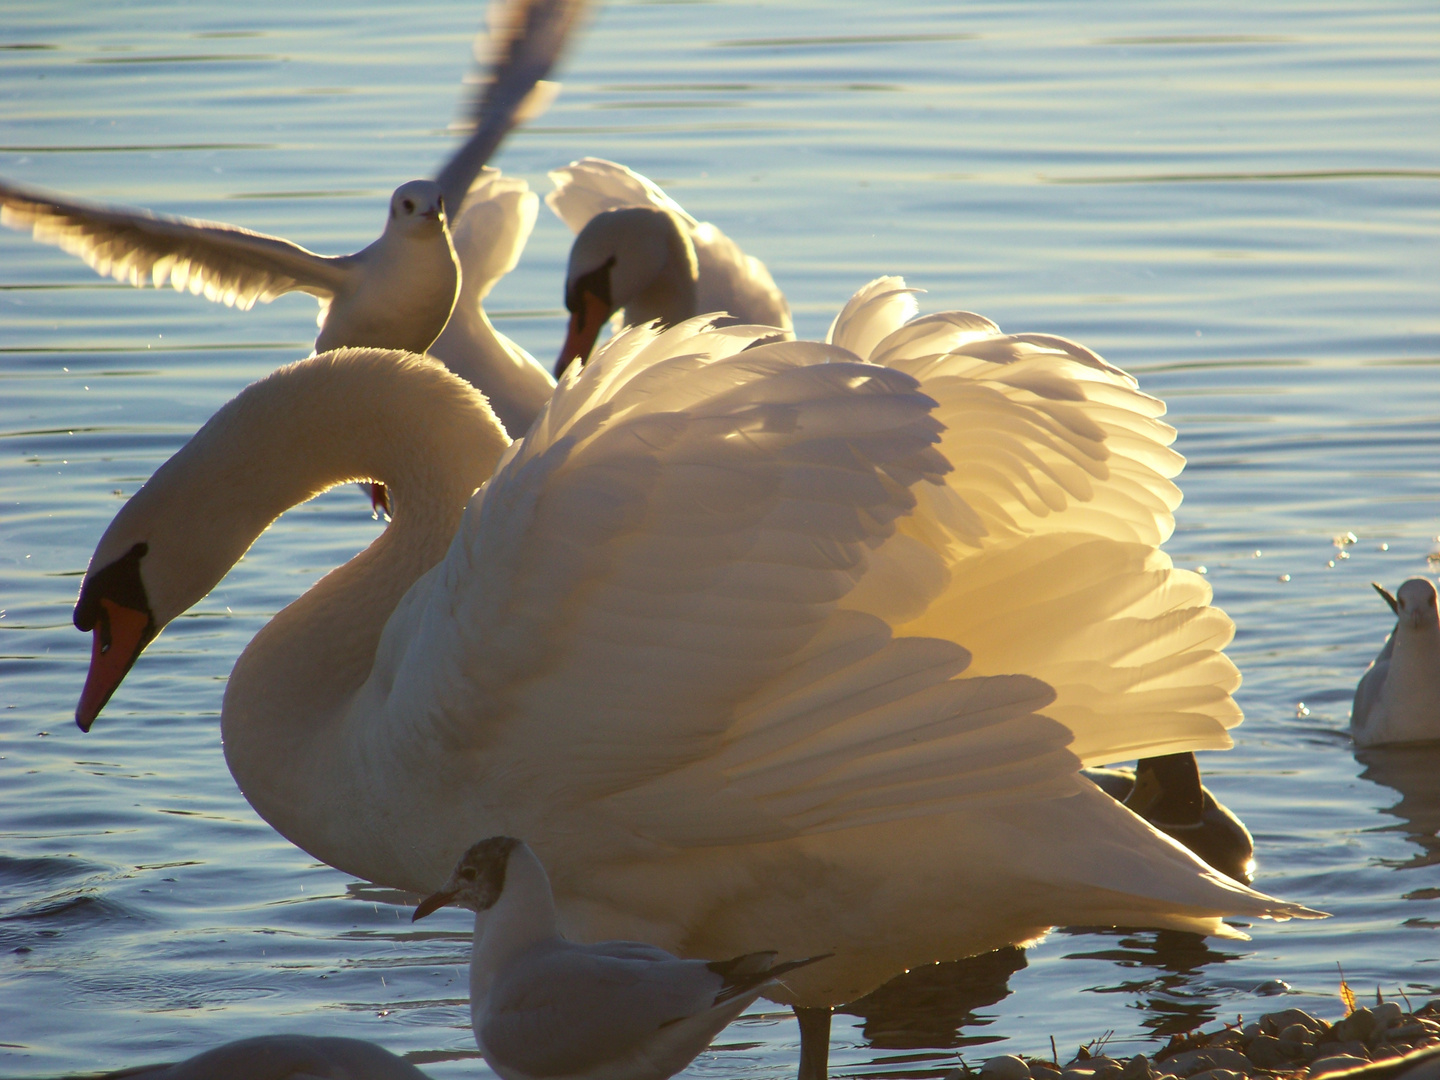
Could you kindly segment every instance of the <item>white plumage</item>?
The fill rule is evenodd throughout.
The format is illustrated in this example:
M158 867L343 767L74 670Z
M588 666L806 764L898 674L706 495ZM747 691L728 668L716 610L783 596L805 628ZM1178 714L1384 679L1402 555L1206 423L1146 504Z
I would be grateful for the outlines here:
M1352 707L1350 730L1357 746L1366 747L1440 739L1440 620L1435 586L1425 578L1408 579L1393 596L1378 585L1374 585L1397 616L1396 626L1358 684Z
M455 305L461 272L446 228L484 165L513 126L531 115L553 96L554 87L543 83L584 10L584 0L495 0L488 30L477 38L476 53L489 59L489 69L466 110L475 130L432 180L413 180L395 189L382 237L350 256L322 257L286 240L221 223L155 214L146 210L100 206L0 180L0 221L80 258L99 273L136 286L164 284L245 310L291 291L307 292L319 301L317 352L351 345L423 351L439 336Z
M587 945L568 941L559 934L551 889L543 868L527 844L506 836L477 842L464 854L445 886L415 909L416 920L451 902L476 912L469 980L473 1031L485 1061L505 1080L663 1080L684 1068L775 979L824 957L777 963L775 952L755 953L720 962L683 959L639 941L608 941Z
M452 224L452 235L462 272L457 302L447 325L428 352L485 394L501 423L512 437L522 437L555 388L554 378L527 351L495 328L484 311L483 302L497 282L515 267L534 226L539 201L524 181L485 167L472 186Z
M1236 671L1221 651L1232 631L1201 578L1173 568L1156 546L1170 534L1179 466L1161 404L1084 347L1043 335L1003 335L981 317L955 312L918 319L904 283L884 278L858 293L822 342L755 343L773 330L695 322L625 331L561 383L524 440L509 446L474 391L425 360L366 350L321 356L284 369L231 402L123 508L97 548L76 612L82 630L130 625L111 617L140 602L144 630L97 654L78 718L91 720L148 636L202 597L280 511L339 481L377 478L395 493L395 521L373 545L275 617L241 655L227 686L221 724L231 770L257 811L306 851L352 874L420 892L435 888L476 834L525 835L550 868L562 929L576 941L635 938L686 956L724 956L775 948L792 957L836 953L768 993L814 1007L852 1000L904 968L1034 938L1054 923L1147 925L1232 935L1220 917L1313 915L1225 880L1077 775L1080 763L1229 745Z
M546 196L546 203L573 233L579 234L598 213L626 207L652 207L670 212L682 223L698 263L696 308L685 316L722 311L745 323L773 326L788 330L793 328L788 304L762 261L744 253L736 243L712 223L698 221L648 178L616 163L598 158L585 158L548 173L556 188Z

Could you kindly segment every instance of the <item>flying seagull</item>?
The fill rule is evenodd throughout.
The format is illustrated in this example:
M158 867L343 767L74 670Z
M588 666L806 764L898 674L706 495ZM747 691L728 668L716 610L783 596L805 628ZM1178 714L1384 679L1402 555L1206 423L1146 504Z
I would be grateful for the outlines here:
M382 236L358 253L335 257L318 255L286 240L225 224L81 202L0 179L0 222L80 257L97 272L137 286L166 284L245 310L291 291L309 292L320 302L317 353L344 346L396 348L422 353L441 333L455 304L461 272L448 229L447 210L459 207L473 182L511 128L545 107L555 90L544 82L582 13L586 0L495 0L488 31L477 39L477 55L489 51L489 75L480 82L468 111L476 130L432 180L411 180L394 190Z

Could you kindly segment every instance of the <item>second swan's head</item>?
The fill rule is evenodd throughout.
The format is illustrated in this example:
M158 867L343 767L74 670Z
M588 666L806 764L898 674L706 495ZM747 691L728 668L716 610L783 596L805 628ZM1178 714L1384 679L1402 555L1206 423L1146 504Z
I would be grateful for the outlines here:
M627 325L657 319L668 326L696 315L698 267L694 247L674 213L652 207L624 207L598 213L579 233L571 250L566 276L565 301L570 316L567 337L556 365L557 376L575 359L587 359L605 322L616 311L624 307Z

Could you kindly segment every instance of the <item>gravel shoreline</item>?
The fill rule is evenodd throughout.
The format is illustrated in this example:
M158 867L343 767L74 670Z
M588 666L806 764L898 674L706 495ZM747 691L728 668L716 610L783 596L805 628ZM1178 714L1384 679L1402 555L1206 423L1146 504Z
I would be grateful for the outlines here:
M1093 1053L1084 1048L1067 1063L1010 1055L989 1058L979 1069L954 1070L945 1080L977 1075L984 1080L1244 1080L1248 1078L1310 1078L1393 1061L1400 1076L1413 1066L1406 1056L1440 1044L1440 998L1410 1013L1393 1001L1356 1009L1332 1024L1295 1008L1267 1014L1251 1023L1177 1037L1151 1057L1141 1054L1122 1060L1105 1055L1101 1046Z

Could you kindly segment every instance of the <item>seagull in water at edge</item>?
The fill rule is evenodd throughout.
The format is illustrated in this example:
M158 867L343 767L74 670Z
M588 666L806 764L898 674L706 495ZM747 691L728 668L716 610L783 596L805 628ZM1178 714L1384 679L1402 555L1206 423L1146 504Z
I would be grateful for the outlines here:
M1389 638L1358 684L1353 703L1350 727L1355 744L1362 747L1440 739L1440 620L1435 586L1425 578L1408 579L1393 596L1378 583L1371 583L1397 615L1397 623Z
M422 901L412 916L417 920L452 902L476 912L470 972L472 1027L483 1058L505 1080L539 1080L564 1077L570 1080L663 1080L684 1068L736 1017L782 974L825 958L820 956L776 964L774 952L751 953L725 961L683 960L655 946L627 940L580 945L561 938L549 880L539 860L525 842L501 835L477 842L464 854L444 888Z
M583 0L497 0L487 36L492 65L469 111L477 129L432 180L412 180L395 189L381 238L355 254L336 257L320 256L286 240L225 224L86 203L0 180L0 221L79 257L98 272L139 287L149 278L157 288L165 283L244 310L293 290L309 293L319 301L317 353L348 346L425 351L441 333L456 302L461 273L448 229L447 210L459 207L471 185L510 129L547 105L556 88L541 82L555 63L584 6Z
M102 1076L98 1080L430 1080L429 1076L403 1059L368 1041L349 1038L281 1034L240 1039L214 1048L177 1063L126 1069Z

